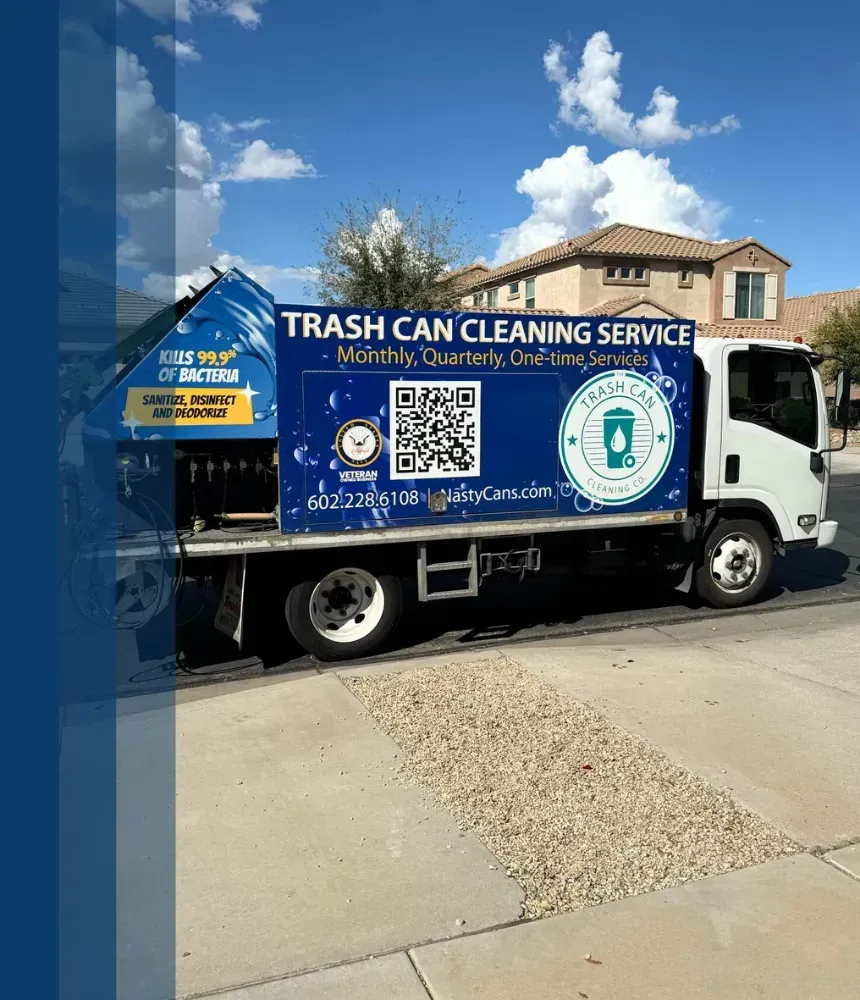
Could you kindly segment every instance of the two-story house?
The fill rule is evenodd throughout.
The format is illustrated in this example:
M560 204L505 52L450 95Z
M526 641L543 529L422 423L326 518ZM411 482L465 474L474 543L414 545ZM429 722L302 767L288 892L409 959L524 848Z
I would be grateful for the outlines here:
M709 241L617 223L568 239L493 269L474 263L456 274L464 289L463 305L470 309L524 311L533 310L580 315L679 317L696 320L698 335L792 339L795 335L785 325L785 275L791 263L752 237L723 242Z

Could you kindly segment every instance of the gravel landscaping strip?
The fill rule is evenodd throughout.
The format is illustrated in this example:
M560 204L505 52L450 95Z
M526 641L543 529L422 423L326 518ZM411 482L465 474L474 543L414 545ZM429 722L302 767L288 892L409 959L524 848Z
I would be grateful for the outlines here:
M570 698L505 656L398 673L368 674L342 678L384 730L403 750L400 775L427 788L437 803L451 811L461 828L473 830L525 890L524 916L532 917L572 910L760 863L801 849L791 839L697 775L691 773L642 740L614 726L593 709Z

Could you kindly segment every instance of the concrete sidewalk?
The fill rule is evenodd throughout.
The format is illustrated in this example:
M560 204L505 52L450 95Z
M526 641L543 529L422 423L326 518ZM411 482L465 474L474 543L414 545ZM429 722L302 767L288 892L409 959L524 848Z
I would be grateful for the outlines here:
M395 779L399 751L331 670L259 686L208 688L177 708L177 996L223 995L232 1000L463 1000L534 996L545 998L753 997L854 997L860 976L860 859L860 810L855 781L860 769L859 603L847 603L505 647L505 654L734 796L798 841L798 855L550 918L520 921L522 892L491 853L422 792ZM428 665L423 660L371 665L349 673L411 670ZM494 657L489 653L437 658L435 662Z

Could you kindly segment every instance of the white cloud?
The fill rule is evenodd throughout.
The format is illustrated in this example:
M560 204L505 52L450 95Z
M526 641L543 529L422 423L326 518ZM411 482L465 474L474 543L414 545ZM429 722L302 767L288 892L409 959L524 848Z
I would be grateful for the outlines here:
M133 53L106 44L88 24L68 21L63 27L60 63L62 113L60 140L62 170L61 183L65 197L103 213L115 211L127 223L116 252L118 264L147 273L146 283L153 287L173 286L172 274L195 275L226 254L214 242L226 204L200 125L168 112L158 104L147 70ZM103 123L87 112L96 102L99 90L108 80L116 82L116 121L106 135ZM107 192L92 152L116 142L116 203ZM285 279L292 269L248 264L260 274ZM294 154L307 172L314 169Z
M174 20L187 23L191 20L192 6L192 0L125 0L147 15L160 20Z
M619 150L600 163L593 163L585 146L570 146L562 155L545 159L539 167L525 171L516 186L517 191L532 198L532 212L522 223L499 234L500 243L494 262L496 266L598 226L621 222L703 238L714 238L728 210L701 196L692 186L678 181L671 173L669 160L635 150Z
M144 13L159 20L175 20L186 23L191 21L194 15L213 14L231 17L245 28L256 28L261 22L260 8L266 0L127 0Z
M255 264L240 256L220 251L211 263L221 271L237 267L276 296L280 290L295 298L298 290L296 282L303 284L316 279L317 271L309 267L300 268ZM162 299L178 299L189 293L189 286L199 289L212 280L214 276L208 266L202 266L186 274L176 276L157 274L148 275L143 282L143 289L146 293Z
M195 49L195 44L193 40L183 41L178 40L169 34L153 36L153 41L155 46L174 56L178 62L200 61L201 57L200 53Z
M304 162L299 154L291 149L277 150L261 139L257 139L245 146L237 156L233 164L223 169L220 179L241 182L256 180L287 180L298 178L315 176L316 171L313 165Z
M622 89L619 78L622 53L614 51L608 32L598 31L589 38L583 50L580 64L575 76L570 76L567 64L567 53L559 43L551 42L543 58L545 76L559 87L559 120L576 128L597 134L619 146L651 148L688 140L697 135L712 135L740 128L740 121L733 115L724 116L719 123L683 126L677 118L678 99L660 86L655 87L644 116L634 120L633 113L623 110L620 103Z
M227 136L231 135L237 131L243 131L250 132L255 131L265 125L271 124L271 120L261 117L251 118L233 123L228 121L220 115L216 114L211 117L210 124L210 128L222 136Z

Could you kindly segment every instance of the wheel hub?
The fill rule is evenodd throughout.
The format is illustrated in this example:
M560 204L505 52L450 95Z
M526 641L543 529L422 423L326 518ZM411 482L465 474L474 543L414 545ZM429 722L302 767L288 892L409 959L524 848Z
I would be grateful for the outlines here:
M366 637L379 623L384 609L384 594L378 580L370 572L355 568L344 568L327 574L315 588L310 600L310 617L314 628L328 639L340 643L354 642Z
M761 554L756 540L743 532L725 538L714 548L711 560L711 571L712 577L717 586L728 592L737 592L748 588L756 578L761 561Z

